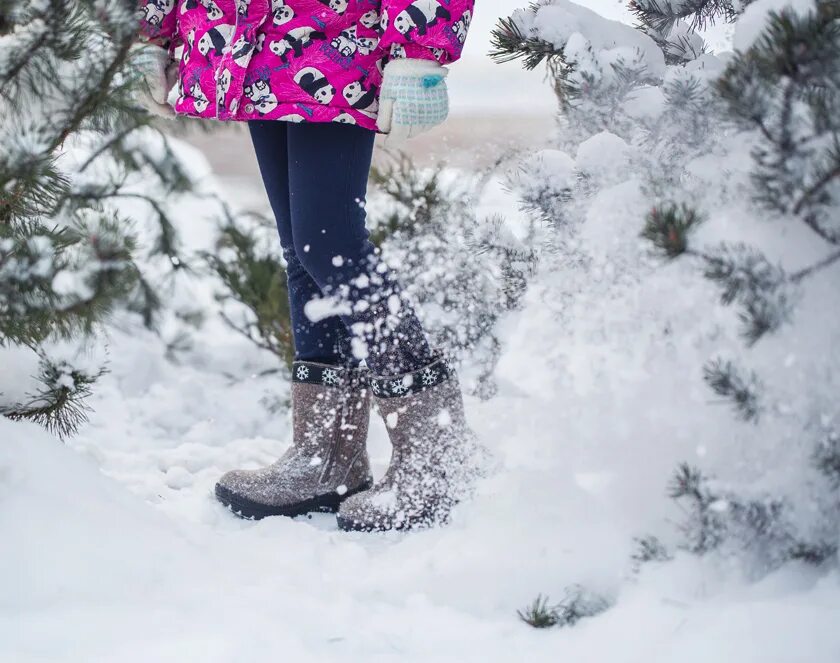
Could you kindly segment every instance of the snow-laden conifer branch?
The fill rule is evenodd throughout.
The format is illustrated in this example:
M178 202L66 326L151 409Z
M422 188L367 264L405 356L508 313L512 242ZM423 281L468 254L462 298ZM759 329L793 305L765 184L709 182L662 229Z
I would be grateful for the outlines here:
M732 361L725 361L719 358L708 362L704 368L704 380L715 393L732 401L737 415L742 419L748 421L758 419L761 410L760 401L761 382L755 373L745 373L736 368Z
M836 557L838 547L831 531L824 532L826 538L804 539L798 534L791 505L787 500L767 494L745 496L727 488L703 474L700 470L687 464L681 464L675 473L668 490L669 496L685 508L685 518L680 527L683 533L682 548L696 554L705 554L716 551L753 558L754 568L763 574L789 561L798 560L813 564L822 564Z
M175 228L159 196L132 191L140 173L168 184L158 187L162 195L190 190L190 178L162 135L149 129L150 117L135 100L133 92L140 79L131 48L137 33L136 2L129 0L105 3L97 0L45 0L41 2L2 3L0 33L0 203L0 344L30 347L42 355L58 338L81 342L100 327L117 307L137 311L150 328L161 301L154 284L140 272L130 220L121 213L119 203L141 195L156 215L159 227L151 247L152 254L166 254L173 270L184 266ZM87 395L97 371L77 371L68 359L60 374L73 376L73 388L55 382L52 369L39 372L43 387L29 402L0 403L6 416L38 420L62 435L70 434L83 419L82 401Z
M736 54L717 84L721 97L727 104L732 117L740 126L757 130L761 139L752 152L756 165L753 175L758 200L763 204L784 214L792 214L800 219L822 239L832 244L840 244L840 225L833 211L840 202L840 26L840 6L835 2L819 0L814 11L801 14L788 9L770 15L765 29L748 50Z
M234 218L227 206L223 206L226 218L221 228L216 250L203 256L207 265L219 278L225 289L216 295L220 303L237 302L247 309L245 316L222 310L222 318L227 325L253 343L277 356L290 369L294 354L285 267L278 257L263 249L258 229L260 225L268 227L273 225L266 220L257 218L257 224L246 224ZM270 232L275 232L271 226Z
M559 48L549 41L535 35L526 32L515 17L507 17L499 20L497 25L491 33L491 40L492 50L489 55L498 62L508 62L522 57L525 69L533 69L545 62L556 67L561 67L566 65L562 48ZM534 12L544 3L534 3L529 7L529 11ZM556 72L560 69L552 69Z
M104 368L92 373L82 370L63 361L56 362L43 355L40 361L38 381L42 385L37 392L29 395L26 401L5 405L0 403L0 415L15 420L28 420L42 425L63 439L75 433L80 425L87 421L88 408L85 401L91 393L91 387L104 373Z
M629 6L631 10L644 26L648 26L660 33L667 33L681 20L687 21L693 29L702 29L719 21L732 22L749 2L743 2L736 0L737 4L731 0L631 0Z

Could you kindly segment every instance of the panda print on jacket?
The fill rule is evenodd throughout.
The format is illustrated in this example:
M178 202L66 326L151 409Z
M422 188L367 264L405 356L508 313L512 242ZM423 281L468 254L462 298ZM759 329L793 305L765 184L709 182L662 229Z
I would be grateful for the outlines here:
M243 33L239 38L231 47L231 56L235 64L242 68L246 67L256 46L256 41L249 41Z
M229 69L223 69L219 74L217 80L216 93L216 102L217 106L225 103L226 96L230 86L231 78L231 73Z
M192 53L195 47L195 36L196 32L195 28L192 28L187 35L186 44L183 48L182 60L184 64L187 64Z
M149 26L161 26L167 15L171 13L174 8L174 0L151 0L142 8L143 14L143 18Z
M349 0L319 0L322 4L326 5L336 13L341 15L345 13L349 5Z
M427 59L446 65L459 59L473 12L473 0L138 0L138 15L143 35L180 56L178 88L170 94L176 113L236 121L263 119L293 122L332 122L352 124L375 131L384 65L396 58Z
M246 106L253 106L253 110L261 116L264 116L276 109L278 105L278 101L276 96L272 91L270 85L270 78L258 78L246 84L244 90L246 97L251 102Z
M221 18L224 14L214 0L182 0L180 13L184 14L188 12L199 8L203 9L206 14L207 19L211 21L215 21Z
M205 58L212 49L215 56L221 56L230 40L234 30L234 26L221 24L208 30L198 41L198 50Z
M378 30L380 22L380 13L375 9L371 9L362 15L359 20L361 26L368 30Z
M329 104L335 96L335 89L326 76L321 71L314 67L305 67L297 72L294 77L294 82L317 102L323 105Z
M415 0L402 11L397 14L394 19L394 27L401 35L407 35L414 29L421 36L426 35L429 29L437 24L439 19L448 20L451 16L448 10L436 0ZM388 14L384 12L382 21L387 29Z
M195 109L199 113L203 113L209 106L209 101L202 88L198 83L194 83L190 90L190 93Z
M465 42L471 18L471 12L467 9L463 14L459 20L452 24L451 29L459 43L463 44Z
M376 46L378 39L358 36L355 25L343 31L330 42L332 47L336 49L343 57L350 57L358 53L365 55L369 54Z
M322 40L326 38L325 34L310 27L300 27L287 32L282 39L270 42L269 47L280 59L285 65L290 57L299 57L303 55L304 49L312 45L314 40Z
M282 0L272 0L271 9L273 24L276 26L284 25L290 21L295 17L294 10Z
M362 80L358 80L348 84L344 89L342 93L345 99L351 107L367 115L375 114L378 109L378 88L374 86L366 88Z

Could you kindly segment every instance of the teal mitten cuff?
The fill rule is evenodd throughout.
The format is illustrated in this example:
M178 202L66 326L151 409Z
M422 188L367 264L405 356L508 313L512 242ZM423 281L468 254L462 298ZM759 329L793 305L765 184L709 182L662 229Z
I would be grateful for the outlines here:
M407 139L442 123L448 115L448 94L445 78L449 71L434 61L415 59L398 59L390 62L385 67L380 95L377 125L380 131L389 134L389 141Z

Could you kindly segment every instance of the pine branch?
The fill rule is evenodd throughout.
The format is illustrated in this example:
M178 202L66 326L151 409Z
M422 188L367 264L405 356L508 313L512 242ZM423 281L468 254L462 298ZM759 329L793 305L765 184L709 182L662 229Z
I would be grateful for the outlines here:
M400 151L391 163L382 167L372 167L369 178L371 185L386 195L394 205L394 209L386 219L373 219L374 223L370 236L372 243L380 247L386 238L398 234L405 240L430 232L436 233L454 207L450 202L453 195L442 183L442 166L426 171L417 168L406 153Z
M736 122L744 128L755 128L763 138L752 154L756 167L752 175L759 202L784 214L793 214L824 240L835 245L840 244L840 235L833 210L839 202L837 180L840 175L840 26L840 5L829 0L816 0L816 11L800 14L787 10L770 14L766 29L746 52L736 54L715 86Z
M831 431L821 440L814 450L813 455L813 462L816 468L832 483L835 488L840 488L840 435L835 431Z
M673 557L666 547L656 536L649 535L642 537L638 537L634 539L637 546L636 550L631 556L636 572L640 569L642 565L651 562L659 562L670 561Z
M706 261L705 276L721 285L722 291L721 299L724 304L730 304L736 300L750 297L760 292L774 290L786 281L787 277L783 269L770 263L763 254L756 249L741 243L721 243L714 253L705 253Z
M553 606L548 605L549 597L538 595L532 604L521 610L517 610L517 614L522 621L535 628L549 628L558 624L560 620L560 616Z
M673 259L685 253L688 248L688 238L691 231L702 222L702 217L693 209L684 204L680 205L669 203L662 206L653 208L646 217L644 229L642 231L641 236L649 241L668 258Z
M790 319L793 305L784 291L779 290L771 294L757 297L745 303L738 315L741 322L741 335L748 346L754 345L766 334L777 330Z
M488 55L498 63L507 62L522 58L524 67L529 71L544 63L566 66L563 49L558 49L551 43L540 38L526 35L513 17L501 18L491 33L491 44L493 48ZM536 12L540 4L531 4L529 11Z
M211 270L218 276L225 287L225 291L216 296L221 302L237 301L247 308L252 319L242 324L237 324L225 312L220 314L227 325L259 347L271 351L290 368L294 355L285 269L280 261L269 255L261 255L257 247L258 241L253 231L243 229L230 216L221 229L217 252L203 255Z
M138 271L132 259L134 240L121 234L123 221L115 216L76 222L74 227L50 229L35 225L0 226L0 240L7 239L0 247L0 338L31 345L38 344L52 334L64 337L90 332L94 324L134 287Z
M731 362L720 359L716 359L707 363L704 367L704 380L717 395L730 399L738 417L746 421L753 421L757 420L761 412L759 400L759 393L761 389L761 384L756 373L741 374Z
M595 616L609 609L611 602L605 597L588 590L578 584L566 588L564 598L557 606L559 614L558 626L573 626L582 619Z
M786 553L786 560L798 561L815 566L819 566L831 561L836 560L839 548L836 543L825 541L820 541L816 542L795 542Z
M137 281L133 291L127 295L125 305L127 310L138 314L142 317L143 323L146 328L155 330L157 327L157 315L163 306L161 298L154 286L142 275L144 274L138 272Z
M676 2L672 0L631 0L629 7L631 12L637 17L644 26L648 26L662 34L667 34L679 20L686 20L693 29L705 29L709 24L713 25L720 20L729 23L733 22L739 13L734 6L732 0L680 0ZM746 2L739 3L740 8L750 3Z
M754 344L767 333L775 331L791 317L792 303L785 287L792 280L781 267L772 265L760 251L741 243L733 244L722 243L714 251L701 254L705 262L704 275L722 288L721 301L725 306L737 301L741 307L739 317L742 322L741 333L749 345Z
M108 138L105 142L92 152L78 168L78 172L83 172L87 170L95 160L101 157L109 154L127 138L131 134L137 130L139 126L133 125L129 125L124 127L116 133Z
M91 386L105 373L103 368L93 375L74 368L65 362L53 363L42 354L38 379L44 386L37 393L30 395L28 402L0 407L0 414L12 420L28 420L42 425L62 439L74 434L82 424L86 422L89 408L84 401L91 395Z
M99 0L47 0L37 3L3 3L0 48L0 84L6 116L0 128L3 153L0 157L0 343L35 347L57 338L74 339L94 333L117 305L139 311L149 325L161 299L134 262L135 240L124 231L129 224L114 212L113 199L140 195L127 192L128 175L148 163L159 178L174 182L169 191L189 188L183 169L166 162L176 160L167 145L153 153L146 142L131 143L136 131L148 125L149 118L132 99L133 86L139 81L130 59L130 48L136 37L136 2L127 0L104 3ZM64 436L72 433L85 418L84 400L95 377L58 364L46 366L39 377L44 387L26 402L4 408L6 416L36 420ZM109 159L107 181L83 184L77 173L64 170L63 143L72 137L74 153L102 135L102 143L91 151L81 170L102 159ZM161 227L155 252L168 254L178 268L176 232L159 201L148 196L147 201L158 213ZM32 106L45 112L32 113Z
M97 113L106 96L113 94L112 84L116 76L121 70L128 59L130 49L134 40L130 38L124 38L120 43L116 44L116 48L107 67L97 76L95 85L90 86L88 94L78 101L68 112L62 128L57 134L46 151L51 152L59 147L71 133L77 131L85 120Z
M131 33L124 33L110 52L105 48L98 53L105 63L102 68L89 68L85 70L75 69L82 78L74 83L73 89L64 91L63 97L68 103L67 107L54 109L49 124L38 128L41 140L37 146L37 153L12 163L0 164L8 168L14 167L11 173L0 173L0 224L8 223L27 214L33 204L22 199L38 200L38 191L31 188L38 180L31 175L22 177L21 168L46 174L46 169L52 165L54 153L70 135L78 131L89 119L102 115L105 108L113 111L119 107L120 100L127 92L113 83L126 63L134 37ZM60 198L63 191L57 184L55 188L56 197ZM67 5L51 0L49 11L55 5ZM47 42L39 46L46 49L51 44ZM52 26L61 33L64 27ZM84 40L84 35L76 35L79 40ZM64 53L69 58L76 53ZM37 207L29 213L36 212Z
M101 192L87 195L79 194L79 198L89 198L100 201L111 199L130 199L143 201L154 211L159 230L152 248L152 254L167 256L174 270L190 271L191 269L180 250L178 234L173 223L161 202L152 196L147 194L128 192L119 189L105 194Z
M840 177L840 153L835 158L835 165L822 174L817 180L803 192L800 198L795 204L793 208L793 213L798 215L816 198L821 191L825 189L832 180ZM840 242L840 237L833 236L828 241L835 243Z
M724 538L724 526L717 514L711 507L716 501L707 488L707 480L700 470L682 462L678 467L668 489L668 496L675 501L687 501L689 505L688 517L680 526L686 540L683 547L693 553L702 555L718 547Z
M86 32L85 11L78 5L62 0L48 0L47 3L17 3L15 7L3 12L3 16L10 19L5 29L7 43L4 47L5 60L0 68L0 94L14 105L22 90L30 90L36 94L43 92L44 80L39 84L37 79L43 79L45 74L55 69L50 59L69 61L76 59Z
M823 259L809 266L789 275L788 280L793 283L798 283L808 277L819 271L828 267L840 260L840 250L831 254L830 254Z
M685 538L683 548L693 553L703 555L725 547L740 554L750 554L759 560L763 571L769 571L788 561L797 560L813 564L821 564L837 555L836 536L830 541L810 541L801 539L791 518L790 504L783 499L767 495L745 498L730 490L725 490L717 486L697 469L681 463L669 488L669 497L688 504L687 518L680 526Z

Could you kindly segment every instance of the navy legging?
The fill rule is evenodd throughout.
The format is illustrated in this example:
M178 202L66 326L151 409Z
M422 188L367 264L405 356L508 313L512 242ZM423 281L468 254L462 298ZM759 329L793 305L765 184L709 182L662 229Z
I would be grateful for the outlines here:
M287 270L289 296L296 359L334 364L355 364L364 359L375 374L394 375L419 369L433 359L426 337L412 307L403 296L395 278L379 258L365 227L365 197L375 133L357 126L335 123L292 123L281 121L250 121L249 127L264 185L276 219Z

